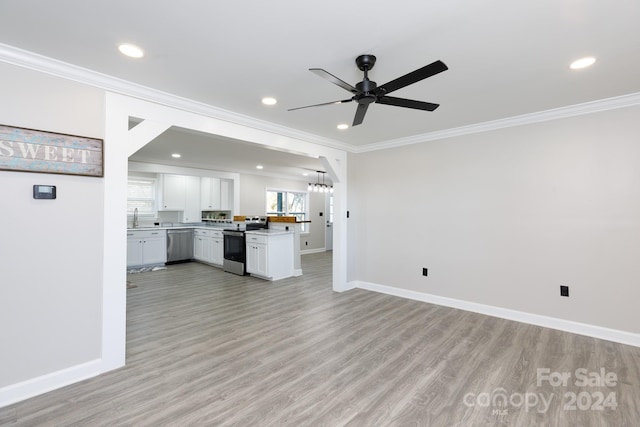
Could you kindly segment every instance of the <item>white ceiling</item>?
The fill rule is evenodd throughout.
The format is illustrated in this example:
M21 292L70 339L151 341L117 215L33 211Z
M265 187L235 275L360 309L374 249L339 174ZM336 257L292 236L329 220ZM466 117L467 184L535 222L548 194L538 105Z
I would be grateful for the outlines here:
M640 0L540 0L536 1L464 0L435 1L397 0L393 2L374 0L305 2L293 0L228 2L136 0L87 1L83 0L1 0L0 42L8 45L191 100L220 108L253 120L312 135L352 151L457 128L640 92ZM429 112L372 104L362 125L341 131L335 125L352 122L356 107L355 102L287 112L289 108L349 98L351 94L308 71L312 67L322 68L354 86L363 76L354 64L355 56L366 53L374 54L378 60L369 77L379 85L439 59L448 64L449 70L395 92L394 96L439 103L440 109ZM117 51L118 43L131 42L144 48L145 58L137 60L124 57ZM595 66L577 72L567 68L572 60L589 55L597 57ZM260 104L263 96L277 97L278 103L271 108Z

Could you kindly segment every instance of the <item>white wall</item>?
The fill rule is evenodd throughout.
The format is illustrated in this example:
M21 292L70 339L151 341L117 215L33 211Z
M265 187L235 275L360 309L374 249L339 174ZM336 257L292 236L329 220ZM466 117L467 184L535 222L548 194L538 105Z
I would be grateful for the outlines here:
M358 193L350 199L351 225L356 227L350 253L357 251L351 279L408 290L635 333L640 332L637 303L640 299L640 271L637 267L640 254L640 106L616 110L357 155L350 172L350 194ZM570 285L570 298L559 297L560 284ZM422 277L422 267L429 267L429 277Z
M101 358L103 241L103 178L0 171L0 225L2 232L0 247L1 276L0 301L0 405L2 401L4 387L57 371L92 362ZM104 97L101 91L42 74L0 63L0 120L3 124L98 138L103 138ZM51 184L57 186L57 199L51 201L32 199L33 184Z

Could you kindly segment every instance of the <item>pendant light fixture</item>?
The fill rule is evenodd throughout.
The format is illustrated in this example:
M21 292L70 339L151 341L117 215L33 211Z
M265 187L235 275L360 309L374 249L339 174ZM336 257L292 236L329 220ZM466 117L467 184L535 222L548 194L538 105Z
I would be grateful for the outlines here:
M324 178L324 174L327 172L321 171L316 171L318 175L317 177L317 181L314 185L314 183L309 183L308 186L308 191L313 192L329 193L333 193L333 188L332 184L331 186L325 184ZM322 174L322 183L320 183L320 174Z

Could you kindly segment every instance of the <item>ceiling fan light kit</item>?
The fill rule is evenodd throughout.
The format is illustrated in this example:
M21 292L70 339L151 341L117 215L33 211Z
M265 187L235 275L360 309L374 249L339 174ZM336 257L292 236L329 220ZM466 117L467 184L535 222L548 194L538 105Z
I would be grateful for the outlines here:
M392 92L447 70L448 68L443 62L439 60L384 84L379 86L368 78L368 72L375 66L376 56L369 54L357 56L355 63L364 74L363 80L355 85L355 87L324 70L319 68L311 68L310 71L353 94L352 98L290 109L289 111L312 107L350 102L354 101L358 103L352 126L360 125L363 121L369 105L375 103L427 111L434 111L440 104L387 96Z

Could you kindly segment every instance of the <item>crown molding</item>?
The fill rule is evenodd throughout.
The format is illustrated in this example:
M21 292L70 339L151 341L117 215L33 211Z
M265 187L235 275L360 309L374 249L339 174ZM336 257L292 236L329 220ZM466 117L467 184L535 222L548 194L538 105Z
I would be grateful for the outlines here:
M0 61L13 65L59 77L101 89L193 113L249 127L255 129L344 151L350 151L354 148L350 145L337 141L254 118L158 90L54 59L8 45L0 43Z
M392 140L385 141L355 148L354 153L360 153L398 147L454 137L489 131L559 119L633 106L640 105L640 92L630 94L558 108L501 119L433 132Z
M336 149L353 153L361 153L404 146L477 133L565 118L632 106L640 105L640 92L553 109L438 131L358 146L337 141L254 118L137 84L31 52L0 43L0 61L21 67L45 73L112 92L156 103L170 107L249 127L255 129Z

